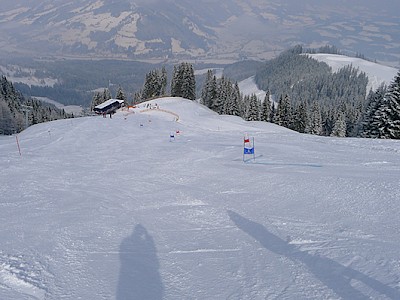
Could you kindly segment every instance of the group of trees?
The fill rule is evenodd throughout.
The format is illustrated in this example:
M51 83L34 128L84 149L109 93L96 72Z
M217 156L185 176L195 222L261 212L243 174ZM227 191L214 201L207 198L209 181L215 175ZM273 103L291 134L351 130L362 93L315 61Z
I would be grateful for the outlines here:
M277 115L269 120L296 131L320 135L385 138L399 138L399 109L399 98L398 94L399 84L399 76L395 77L394 81L388 89L384 86L380 87L377 91L370 91L367 97L367 91L368 77L362 72L350 65L343 68L333 73L327 65L303 55L301 47L297 47L280 55L277 59L269 61L256 75L256 81L261 88L272 91L275 95L281 95L277 105ZM286 120L282 121L283 114ZM285 113L281 114L282 109Z
M160 69L157 69L153 70L146 74L145 82L141 93L141 97L143 100L158 97L165 96L166 94L167 82L167 72L164 66Z
M362 130L362 137L379 138L383 138L400 139L400 70L388 88L381 86L375 91L371 91L368 97L368 104L363 115Z
M213 74L212 70L208 70L206 79L202 89L200 102L204 105L220 114L232 115L241 117L246 120L251 121L269 121L274 120L274 106L272 106L269 95L268 93L263 102L261 103L256 95L244 95L241 93L237 82L234 82L230 79L224 76L218 78Z
M0 134L8 135L20 132L28 126L39 123L59 119L73 117L73 115L70 115L50 104L44 103L38 100L31 98L26 98L19 92L15 89L12 83L8 81L6 77L2 76L0 79Z
M272 122L299 132L320 135L346 137L400 138L400 75L396 76L392 84L387 89L384 85L376 91L371 91L367 97L366 92L368 80L366 74L351 66L347 66L333 73L328 65L304 55L301 47L295 47L276 58L266 63L257 73L255 79L259 87L268 91L265 98L261 102L255 95L243 96L240 92L237 84L224 77L217 79L209 69L201 94L201 103L220 114L237 115L247 120Z
M174 97L183 97L192 100L196 100L196 81L192 64L184 62L175 66L174 65L170 87L170 95ZM167 87L168 81L166 68L164 66L160 69L156 69L152 70L146 74L143 88L133 95L133 102L138 103L157 97L167 96L168 94Z
M360 134L360 124L364 108L366 104L366 91L368 80L366 74L351 66L344 67L336 72L332 72L331 68L326 64L303 54L303 48L298 46L283 53L275 59L269 61L256 73L255 80L259 88L270 91L278 105L277 110L285 110L292 115L290 123L282 125L300 132L306 132L321 135L356 136ZM343 117L346 124L345 134L337 128L343 128ZM280 97L288 99L290 101L281 102Z
M164 66L160 69L155 69L150 71L146 74L144 83L142 89L133 94L132 102L128 100L120 85L117 91L115 98L117 99L124 100L126 104L131 104L128 102L139 103L151 99L168 95L167 87L168 83L168 77L166 68ZM183 97L192 100L196 100L196 83L193 66L189 63L184 62L174 67L170 87L170 95L174 97ZM113 97L108 89L104 89L103 92L95 92L94 96L93 96L90 108L92 112L94 107Z
M192 100L196 100L196 82L195 78L194 71L192 64L183 62L179 65L174 67L171 83L171 96L176 97L181 97L186 98Z

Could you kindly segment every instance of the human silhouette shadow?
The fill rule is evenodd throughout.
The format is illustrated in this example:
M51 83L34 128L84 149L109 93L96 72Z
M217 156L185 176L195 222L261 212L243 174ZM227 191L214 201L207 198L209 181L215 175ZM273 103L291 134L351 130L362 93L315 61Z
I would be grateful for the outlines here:
M138 224L134 229L132 234L123 240L120 246L120 269L119 280L117 290L117 300L131 300L140 299L157 300L162 299L164 290L159 270L160 265L157 256L157 251L153 239L142 225Z
M369 299L371 298L358 290L351 285L351 280L355 280L361 282L377 292L391 299L400 299L400 293L399 291L384 284L379 281L349 267L344 266L331 259L299 250L295 247L267 230L264 226L255 222L251 221L232 211L228 211L229 217L236 225L240 229L257 240L263 247L270 251L288 258L294 261L300 262L307 266L310 271L325 285L333 291L339 296L344 299Z

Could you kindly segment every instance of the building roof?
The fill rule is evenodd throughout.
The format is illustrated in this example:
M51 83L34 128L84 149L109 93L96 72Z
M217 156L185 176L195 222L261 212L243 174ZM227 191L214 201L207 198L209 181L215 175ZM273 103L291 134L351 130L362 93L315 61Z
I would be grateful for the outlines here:
M119 102L120 104L124 103L124 100L114 99L110 99L94 107L97 109L101 109L100 110L116 102Z

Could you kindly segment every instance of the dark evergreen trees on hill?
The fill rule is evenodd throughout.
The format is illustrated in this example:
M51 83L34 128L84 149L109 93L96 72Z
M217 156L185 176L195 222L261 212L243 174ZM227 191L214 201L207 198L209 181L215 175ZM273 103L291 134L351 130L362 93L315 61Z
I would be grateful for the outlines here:
M260 121L260 104L256 95L254 94L252 94L252 95L244 97L244 102L247 103L248 103L248 108L246 112L245 119L248 121Z
M196 100L196 84L193 66L188 63L181 63L180 65L174 66L171 82L171 96L176 97L183 97L192 100ZM133 96L133 103L139 103L157 97L167 96L167 87L168 81L166 68L162 67L161 69L152 70L146 74L145 81L141 90L134 93Z
M200 98L201 103L209 108L213 109L213 106L215 101L217 97L217 80L215 75L214 75L212 70L207 70L207 74L201 93L201 100Z
M145 82L141 93L142 101L156 97L164 96L166 95L167 77L167 73L165 67L161 67L163 68L160 70L159 69L153 70L146 74Z
M104 89L103 92L95 92L94 96L93 96L90 108L91 111L98 105L112 98L111 91L110 93L109 89Z
M286 93L285 97L281 96L278 103L277 110L275 116L274 123L279 124L277 125L283 126L287 128L293 129L292 123L293 124L292 112L292 108L290 99L288 95Z
M258 87L263 90L269 90L274 95L288 94L292 99L296 99L291 95L291 89L296 84L303 82L307 82L314 79L318 74L323 74L327 75L331 73L331 69L327 64L320 62L305 55L300 55L299 50L295 50L291 51L289 50L284 52L276 58L265 63L263 67L259 69L255 76L255 80Z
M370 92L367 98L367 105L365 110L363 116L361 124L361 136L371 138L380 138L379 128L380 118L378 110L382 105L384 100L384 96L386 92L386 86L381 85L376 91L370 91Z
M341 114L334 124L331 134L331 136L341 137L345 137L346 135L346 125L345 118L344 114Z
M22 110L22 104L24 100L23 96L16 91L11 83L7 81L6 77L2 76L0 79L0 134L4 134L9 135L21 131L24 127L24 116Z
M244 104L243 97L240 92L239 87L237 82L234 83L229 79L224 76L216 80L216 77L211 70L208 70L206 79L202 89L200 102L206 106L220 114L239 116L244 117L246 109Z
M47 104L31 98L25 99L22 94L15 90L13 84L8 81L3 75L0 79L0 134L8 135L20 132L28 126L39 123L73 116L66 114L64 110L57 109L54 105Z
M386 101L383 103L386 104L386 108L382 109L387 116L389 123L388 129L385 133L385 137L395 139L400 139L400 70L389 87L386 96Z
M333 73L328 65L311 58L304 54L301 47L296 47L283 53L276 58L267 62L256 74L255 81L261 89L270 91L275 100L284 95L288 96L291 108L287 112L292 120L289 125L281 120L286 113L282 113L279 107L275 119L278 124L302 132L306 129L301 124L307 124L313 134L331 135L336 122L343 117L346 124L346 136L359 136L363 109L366 105L366 88L368 81L366 74L351 66L347 66ZM319 127L319 118L321 119L321 131ZM315 106L314 102L318 102L318 110ZM307 115L302 110L306 109ZM310 126L310 122L315 125Z
M305 132L310 134L317 135L321 135L323 131L322 124L322 118L321 109L319 103L315 101L315 102L312 103L310 112L309 113L308 122L305 129Z
M381 138L400 139L400 70L386 91L386 87L380 87L377 91L369 93L368 100L369 100L368 105L363 116L362 129L362 137Z
M272 107L271 109L272 104L271 104L269 91L267 91L266 96L265 94L264 100L261 105L260 118L261 121L270 122L271 120L271 115Z
M119 86L117 91L116 96L115 98L119 100L123 100L126 106L128 104L127 99L127 97L126 97L124 92L121 86Z
M192 100L196 100L196 84L193 66L189 63L184 62L177 66L174 66L173 76L171 82L171 96L176 97L181 97Z
M296 47L283 53L279 57L268 62L258 72L255 79L259 87L269 92L263 102L257 101L255 95L243 97L238 89L233 93L233 83L224 76L218 79L209 71L202 90L201 102L218 113L238 115L247 120L259 120L273 122L302 133L339 137L354 136L400 139L400 71L387 91L385 87L381 87L376 91L371 91L370 95L366 97L367 76L351 65L344 67L333 73L328 65L317 61L302 54L302 47ZM270 102L269 99L279 99L278 103ZM336 49L327 48L330 52Z

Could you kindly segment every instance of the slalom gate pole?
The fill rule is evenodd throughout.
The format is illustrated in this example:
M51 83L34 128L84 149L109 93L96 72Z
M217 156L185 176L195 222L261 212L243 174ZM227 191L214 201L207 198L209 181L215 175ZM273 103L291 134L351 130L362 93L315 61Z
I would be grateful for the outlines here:
M245 146L245 138L244 136L243 143L243 163L245 160L245 156L244 152Z
M20 156L22 156L19 143L18 136L17 134L16 136L16 141L19 153Z
M255 160L255 150L254 137L253 138L253 146L252 144L253 148L253 160Z

